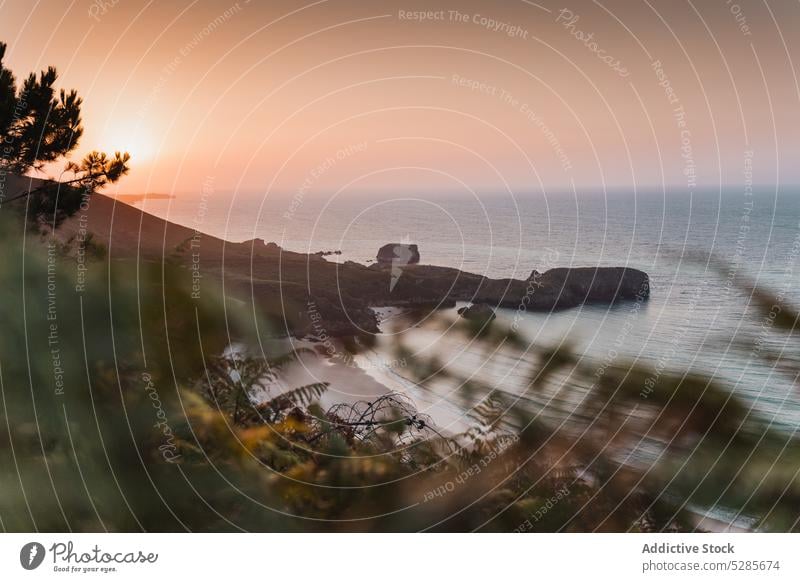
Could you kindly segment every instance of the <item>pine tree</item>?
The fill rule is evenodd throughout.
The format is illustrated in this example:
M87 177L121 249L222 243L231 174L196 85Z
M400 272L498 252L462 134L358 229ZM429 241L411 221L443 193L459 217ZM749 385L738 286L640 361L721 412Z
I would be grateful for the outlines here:
M81 114L82 100L74 89L68 92L62 89L57 93L54 87L57 76L56 68L50 67L37 76L32 72L18 90L13 73L2 65L7 45L0 42L0 135L3 147L0 162L6 171L22 175L32 169L41 170L47 163L55 161L66 155L76 147L83 133Z
M49 67L37 76L32 72L18 89L13 72L3 66L7 44L0 42L0 172L22 175L32 171L41 172L47 164L61 159L76 148L84 130L81 117L82 100L75 90L56 90L54 86L58 76L55 68ZM72 173L72 178L62 182L47 182L43 185L5 200L6 204L25 197L30 198L28 217L35 223L49 223L54 229L59 222L76 211L82 197L118 180L128 172L129 154L116 152L113 157L101 152L92 151L80 163L68 162L65 171Z

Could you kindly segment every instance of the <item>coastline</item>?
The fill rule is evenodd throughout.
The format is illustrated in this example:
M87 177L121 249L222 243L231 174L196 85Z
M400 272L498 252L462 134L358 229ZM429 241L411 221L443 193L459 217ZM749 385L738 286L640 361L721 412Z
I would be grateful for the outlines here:
M117 199L95 193L78 214L65 221L56 232L56 236L64 245L78 236L91 236L93 242L106 247L108 262L123 259L161 263L168 260L185 268L197 297L201 296L204 285L220 284L228 295L250 305L272 320L276 334L297 337L323 333L331 337L363 336L378 333L378 319L373 310L380 307L411 307L432 310L451 306L460 301L546 312L571 308L586 304L604 304L649 297L649 279L646 273L626 267L553 268L541 273L533 271L527 279L494 279L448 267L403 262L401 270L393 263L375 263L368 266L350 261L341 263L327 260L319 253L307 254L288 251L271 242L258 239L235 243L162 219Z

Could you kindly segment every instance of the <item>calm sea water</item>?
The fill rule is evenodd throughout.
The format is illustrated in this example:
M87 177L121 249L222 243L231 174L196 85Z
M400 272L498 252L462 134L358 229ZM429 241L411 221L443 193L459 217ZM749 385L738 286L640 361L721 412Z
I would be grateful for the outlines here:
M741 190L689 194L679 192L544 194L467 196L461 195L373 196L351 194L335 197L236 197L220 194L147 201L139 207L165 218L236 242L256 238L277 242L287 249L305 252L341 250L342 255L329 258L369 263L383 243L409 240L419 245L423 263L446 265L489 276L527 278L533 269L543 270L555 266L627 266L645 270L651 277L651 300L638 308L623 304L612 307L585 307L552 314L526 314L520 321L521 328L537 345L552 344L567 338L590 360L638 359L664 370L698 369L715 376L748 401L772 426L791 432L800 426L798 394L791 382L752 352L734 348L733 340L747 342L759 337L775 348L792 348L785 336L767 331L763 316L748 306L748 296L732 283L733 275L747 275L760 285L781 293L789 301L800 303L800 192L793 189L758 189L751 195ZM420 340L424 350L433 342L440 351L455 350L452 355L481 368L481 355L437 340ZM515 378L496 370L499 388L511 387ZM722 270L706 262L710 252L728 265ZM509 320L517 317L512 309L502 315ZM513 361L497 370L513 368Z

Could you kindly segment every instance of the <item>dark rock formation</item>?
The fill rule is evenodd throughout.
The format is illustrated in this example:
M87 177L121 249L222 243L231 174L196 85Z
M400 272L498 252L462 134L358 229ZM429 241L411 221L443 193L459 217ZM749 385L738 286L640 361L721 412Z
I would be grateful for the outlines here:
M534 272L529 279L494 279L448 267L386 262L367 266L350 261L339 263L328 262L319 256L292 252L271 247L228 244L225 255L225 284L233 296L256 302L262 314L266 313L276 320L275 328L297 336L326 334L332 337L361 336L378 332L378 322L372 308L390 306L407 308L420 313L453 306L458 302L471 302L477 308L476 314L497 307L544 312L575 307L586 303L609 304L622 300L646 300L649 295L649 280L646 273L630 268L558 268L542 273Z
M631 268L598 268L552 269L544 273L533 272L529 279L493 279L452 268L419 264L419 251L416 245L390 244L380 250L379 255L384 261L367 266L350 261L339 263L325 260L321 255L291 252L263 239L234 243L208 235L202 235L200 271L192 248L185 243L198 235L194 230L166 221L119 201L95 193L89 212L93 238L108 249L108 260L127 269L131 260L159 263L165 259L165 249L174 249L168 259L185 268L187 285L194 285L196 271L201 274L200 286L221 288L230 301L251 306L252 310L275 324L261 331L272 335L357 336L378 333L378 323L373 308L383 306L407 307L415 312L424 313L460 302L532 311L546 311L574 307L586 303L608 304L621 300L646 300L649 295L649 280L647 274ZM63 223L58 232L59 241L69 241L84 229L76 215Z
M561 294L571 303L612 303L619 300L643 300L649 298L650 291L648 275L640 270L624 267L585 267L581 268L558 268L552 269L540 275L534 271L531 278L540 280L542 285Z
M378 263L387 264L394 262L406 265L419 263L420 259L420 255L416 244L391 243L383 246L378 250L377 259Z
M364 288L362 293L369 293L372 304L401 306L412 305L441 305L450 301L464 301L498 307L521 308L532 311L546 311L569 308L588 303L610 304L620 300L646 300L649 296L649 279L646 273L632 268L598 267L552 269L544 273L534 272L528 280L508 279L492 279L451 268L423 265L413 265L405 266L393 289L389 292L392 268L385 265L375 264L367 269L381 275L384 284L368 290Z
M462 317L471 321L476 321L483 322L490 321L496 318L494 310L488 305L482 303L480 304L474 304L470 306L461 308L457 311Z

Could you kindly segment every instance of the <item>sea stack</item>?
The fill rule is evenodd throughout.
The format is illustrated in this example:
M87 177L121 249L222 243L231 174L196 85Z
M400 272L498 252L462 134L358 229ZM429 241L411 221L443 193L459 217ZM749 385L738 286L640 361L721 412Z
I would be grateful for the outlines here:
M420 256L417 244L395 243L391 243L383 246L379 249L377 256L377 262L381 264L388 264L400 262L404 264L417 264L420 260Z

